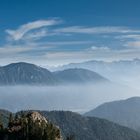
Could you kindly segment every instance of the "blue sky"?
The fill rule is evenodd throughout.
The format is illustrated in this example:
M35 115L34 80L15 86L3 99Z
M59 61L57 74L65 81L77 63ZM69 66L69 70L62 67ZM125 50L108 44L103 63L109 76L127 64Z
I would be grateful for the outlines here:
M11 0L0 0L0 61L1 65L13 62L24 61L46 66L47 65L60 65L72 62L78 62L90 60L101 60L110 61L124 59L131 59L140 57L140 7L139 9L140 1L138 0Z

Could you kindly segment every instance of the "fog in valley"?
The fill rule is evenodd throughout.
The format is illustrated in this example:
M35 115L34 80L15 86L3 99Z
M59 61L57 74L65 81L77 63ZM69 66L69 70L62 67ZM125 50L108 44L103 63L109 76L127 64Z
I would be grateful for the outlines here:
M109 83L107 84L103 84L75 85L55 86L48 87L44 86L4 86L0 87L0 107L3 109L7 109L14 112L21 110L33 109L42 110L70 110L76 112L83 113L105 102L115 100L123 99L134 96L140 96L140 91L123 85Z

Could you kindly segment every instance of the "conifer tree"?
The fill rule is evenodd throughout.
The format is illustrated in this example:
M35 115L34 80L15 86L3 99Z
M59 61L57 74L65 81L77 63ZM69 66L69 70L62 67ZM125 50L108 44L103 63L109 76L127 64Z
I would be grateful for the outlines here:
M11 125L14 119L12 113L10 113L9 118L8 127L11 127Z

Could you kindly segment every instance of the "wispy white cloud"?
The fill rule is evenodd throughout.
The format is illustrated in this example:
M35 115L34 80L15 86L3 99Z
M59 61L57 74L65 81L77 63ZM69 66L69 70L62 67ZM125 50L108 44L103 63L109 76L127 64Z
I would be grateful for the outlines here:
M96 47L98 46L93 46L90 48L94 51L110 51L110 48L106 46Z
M61 64L73 62L77 62L94 59L103 60L109 60L124 59L137 57L140 58L140 30L132 29L128 27L105 26L95 27L91 27L75 26L63 27L55 26L53 25L60 24L61 21L57 19L52 19L50 20L40 20L32 22L19 26L16 30L12 30L8 29L6 31L12 42L8 42L4 46L0 47L0 60L7 60L19 61L23 61L25 60L29 62L38 63L38 62L45 63L52 65L54 64L56 65L61 63ZM83 40L83 38L79 38L75 39L75 38L80 36L75 36L76 34L95 35L101 34L104 35L108 35L111 40L115 36L115 41L119 41L119 49L115 48L111 45L114 40L113 39L111 43L103 44L107 41L100 42L93 39L93 37L89 38L87 36L87 41ZM63 37L59 40L53 35L72 35L63 38ZM37 40L47 36L52 37L52 39L48 40L45 38L47 40ZM84 45L84 48L80 48L79 45ZM68 45L72 45L73 49ZM77 46L78 50L74 48ZM50 28L48 26L54 26ZM112 38L112 32L114 34ZM121 39L125 39L122 41L121 43ZM8 45L12 43L14 45Z
M140 49L140 34L126 34L128 35L123 35L117 36L114 38L123 40L124 44L122 45L126 48L123 49L129 49L133 50L138 49L136 50Z
M9 63L14 62L25 61L41 65L57 65L70 63L75 62L80 62L90 60L99 60L110 61L123 59L127 59L140 58L140 49L132 49L128 47L125 48L127 49L116 50L106 47L98 47L94 46L87 48L89 49L85 49L78 51L71 51L57 50L49 51L45 49L47 48L43 46L39 46L39 48L33 45L27 47L25 46L9 46L2 48L0 48L0 60L1 64L4 63ZM30 52L32 53L27 53Z
M116 39L127 39L140 40L140 34L125 34L127 35L123 35L115 36Z
M39 20L27 23L27 24L22 25L15 30L7 29L6 31L10 36L12 39L16 41L22 39L23 36L27 33L32 30L37 29L48 26L56 25L56 24L60 23L60 20L52 19L50 20ZM46 31L42 31L33 35L35 36L33 37L37 37L46 35L47 32Z
M29 55L29 57L36 56L34 57L40 57L46 52L48 52L52 50L53 48L53 51L58 50L59 50L58 48L59 46L68 45L73 45L88 44L92 44L92 41L58 41L56 42L29 42L25 44L23 43L24 44L19 44L15 45L17 44L11 45L13 44L9 44L2 46L0 46L0 58L5 57L5 56L10 58L14 56L16 57L20 55L24 57L27 57ZM38 54L36 55L35 55L35 51ZM28 54L28 52L29 52L31 53ZM44 53L42 53L43 51Z
M82 40L84 41L80 40L76 40L78 41L70 40L72 41L50 41L39 43L41 45L54 46L58 47L61 46L72 45L86 45L91 44L94 42L92 41L86 41ZM75 47L76 47L77 46L75 46Z
M128 47L132 49L140 49L140 41L129 41L125 43L124 46Z
M75 26L70 26L72 27L67 27L56 29L55 32L64 33L77 33L92 34L100 34L115 33L140 33L140 30L136 30L130 29L126 27L108 26L95 27L91 27Z
M7 46L0 47L0 58L7 56L5 57L11 57L16 56L21 53L29 51L33 48L29 47L26 47L18 46L9 46L11 45Z
M98 49L94 50L90 49L92 50L86 49L88 50L74 51L69 51L71 52L65 51L48 52L46 52L46 53L43 57L42 55L43 60L45 60L46 61L48 65L54 65L65 64L75 62L81 62L91 60L99 60L108 61L125 60L137 58L140 58L140 50L135 50L128 49L116 50L110 49L107 51L100 50Z
M17 47L10 46L6 47L0 48L0 54L4 54L5 53L9 54L14 53L18 53L30 50L30 48L26 47L27 48L23 47Z
M28 33L21 39L25 41L28 40L37 40L46 36L47 36L48 32L47 29L41 29L41 30L33 32Z

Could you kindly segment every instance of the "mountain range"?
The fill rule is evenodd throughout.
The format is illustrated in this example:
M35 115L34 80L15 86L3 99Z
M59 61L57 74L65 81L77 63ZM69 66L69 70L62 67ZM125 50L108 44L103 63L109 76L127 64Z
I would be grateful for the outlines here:
M100 75L92 71L86 69L78 68L71 69L73 68L64 70L60 71L57 71L53 73L57 79L59 79L60 82L65 83L86 83L93 82L95 83L103 81L101 82L107 82L107 79Z
M137 132L133 130L126 127L124 127L106 120L97 118L95 117L86 117L79 114L67 111L26 111L22 111L17 113L14 115L19 117L17 118L20 118L20 116L25 116L23 117L29 116L30 112L37 112L46 118L49 123L51 124L51 123L55 126L59 127L61 132L62 132L62 136L64 139L65 140L139 140L140 138L140 134ZM39 131L36 131L36 135L38 132ZM21 119L19 120L23 120L25 119ZM35 118L37 117L32 117ZM36 129L39 130L41 129Z
M84 68L92 70L96 72L101 72L103 70L107 71L108 70L110 72L117 72L122 71L122 67L124 72L125 71L128 69L128 68L132 70L139 69L140 67L140 59L134 58L136 59L130 60L125 60L113 61L109 61L111 62L105 61L93 60L77 63L71 63L64 65L56 67L52 67L53 70L62 70L72 68ZM51 67L50 68L51 70Z
M106 119L127 127L134 129L138 131L140 131L140 97L134 97L124 100L116 101L105 103L90 111L84 114L87 116L92 116Z
M44 68L37 66L36 65L22 62L18 63L13 63L6 66L0 67L0 85L40 85L56 85L70 83L84 83L93 82L93 83L109 81L107 79L95 72L88 70L80 68L69 69L62 71L51 72L48 70Z
M131 86L133 85L134 87L139 86L138 84L140 80L139 72L140 70L140 59L134 58L136 59L131 60L127 60L111 61L111 62L95 60L87 61L79 63L72 63L61 66L55 67L50 68L50 69L55 70L63 70L73 68L81 68L90 70L96 72L105 77L111 80L112 81L117 82L121 84L127 84Z

